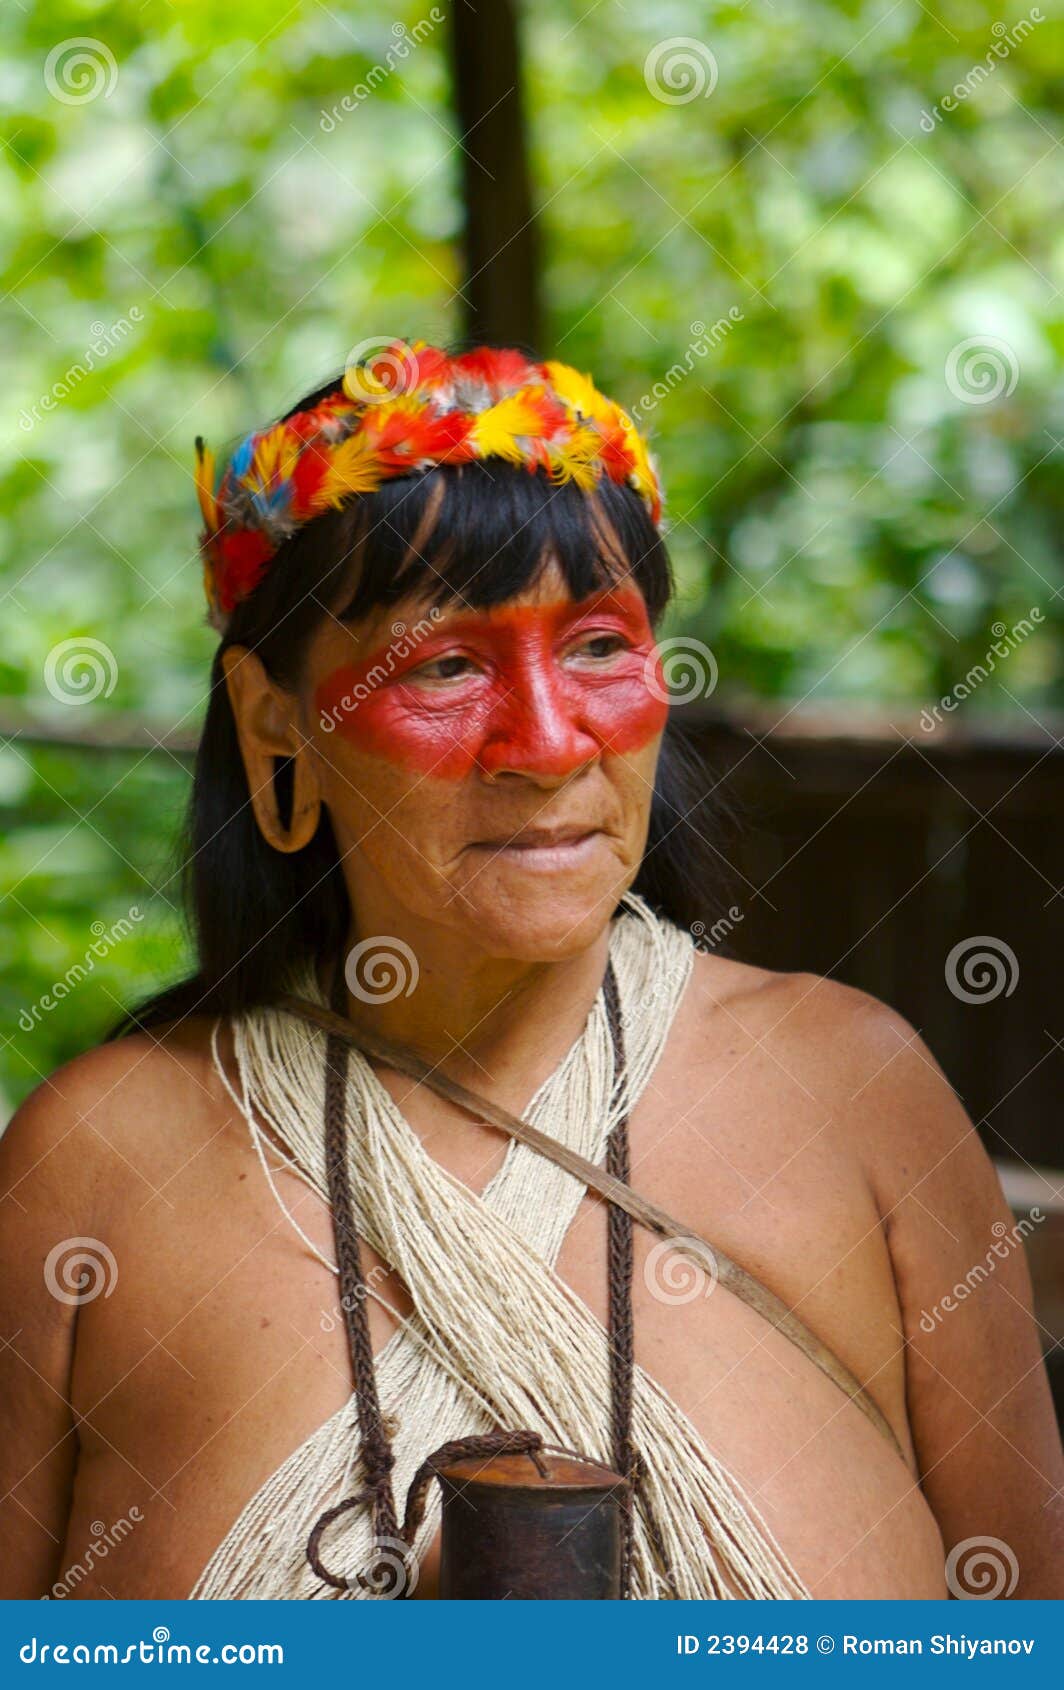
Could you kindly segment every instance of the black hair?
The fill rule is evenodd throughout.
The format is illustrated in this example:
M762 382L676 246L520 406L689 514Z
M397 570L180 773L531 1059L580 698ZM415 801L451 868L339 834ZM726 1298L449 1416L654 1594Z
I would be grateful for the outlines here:
M310 521L282 544L260 583L233 611L211 666L210 693L177 862L197 963L191 976L147 999L113 1028L110 1037L200 1013L235 1013L278 997L291 967L304 959L336 956L350 933L350 908L333 830L324 806L315 836L300 852L281 853L266 843L255 820L221 658L231 644L256 651L271 679L294 689L309 640L326 614L355 619L415 592L429 606L460 602L476 610L504 602L528 587L553 555L574 599L625 576L639 586L655 629L673 592L672 570L665 546L638 492L602 477L591 496L572 482L556 486L540 472L492 458L396 478ZM661 744L645 854L633 888L664 916L683 927L710 923L724 902L718 841L723 808L707 796L708 776L699 758L670 720ZM279 759L275 776L281 820L291 812L291 762ZM287 415L311 406L340 386L340 377L301 400Z

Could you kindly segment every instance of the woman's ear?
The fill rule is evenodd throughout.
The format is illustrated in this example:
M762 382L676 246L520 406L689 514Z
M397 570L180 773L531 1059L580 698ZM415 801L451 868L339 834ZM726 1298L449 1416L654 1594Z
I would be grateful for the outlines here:
M288 853L302 849L314 837L320 821L321 793L309 744L299 727L295 697L269 677L259 656L244 646L227 646L221 658L256 821L263 836L274 849ZM290 759L293 773L292 814L286 827L281 821L275 781L277 758Z

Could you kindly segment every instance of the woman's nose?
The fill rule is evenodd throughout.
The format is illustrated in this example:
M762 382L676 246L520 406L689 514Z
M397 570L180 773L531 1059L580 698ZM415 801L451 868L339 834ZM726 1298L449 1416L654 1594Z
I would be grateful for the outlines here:
M570 776L598 756L603 746L587 722L579 686L568 686L552 668L537 666L511 680L510 688L492 713L478 760L483 771L492 777L511 772L534 780L553 781Z

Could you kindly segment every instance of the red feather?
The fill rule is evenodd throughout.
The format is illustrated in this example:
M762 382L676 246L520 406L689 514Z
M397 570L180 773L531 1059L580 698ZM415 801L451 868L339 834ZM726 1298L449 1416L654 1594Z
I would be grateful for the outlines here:
M273 553L272 545L266 535L259 530L243 529L222 536L218 542L222 560L221 568L217 572L216 585L222 610L227 613L257 586Z
M486 383L496 399L512 389L546 379L541 365L532 362L518 350L510 348L481 347L456 356L451 363L455 371Z
M314 499L328 471L330 461L325 452L312 444L305 448L299 455L292 476L292 489L291 512L293 516L306 516L314 513Z

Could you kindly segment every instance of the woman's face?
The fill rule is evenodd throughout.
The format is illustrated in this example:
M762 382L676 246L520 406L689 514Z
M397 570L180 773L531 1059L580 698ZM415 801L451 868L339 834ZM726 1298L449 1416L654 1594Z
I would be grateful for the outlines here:
M526 593L487 612L400 604L353 625L328 619L311 642L301 692L304 725L342 857L360 934L405 933L428 922L449 929L481 955L546 961L577 953L602 930L620 894L634 880L645 845L656 762L667 711L661 668L642 596L631 580L576 603L553 562Z

